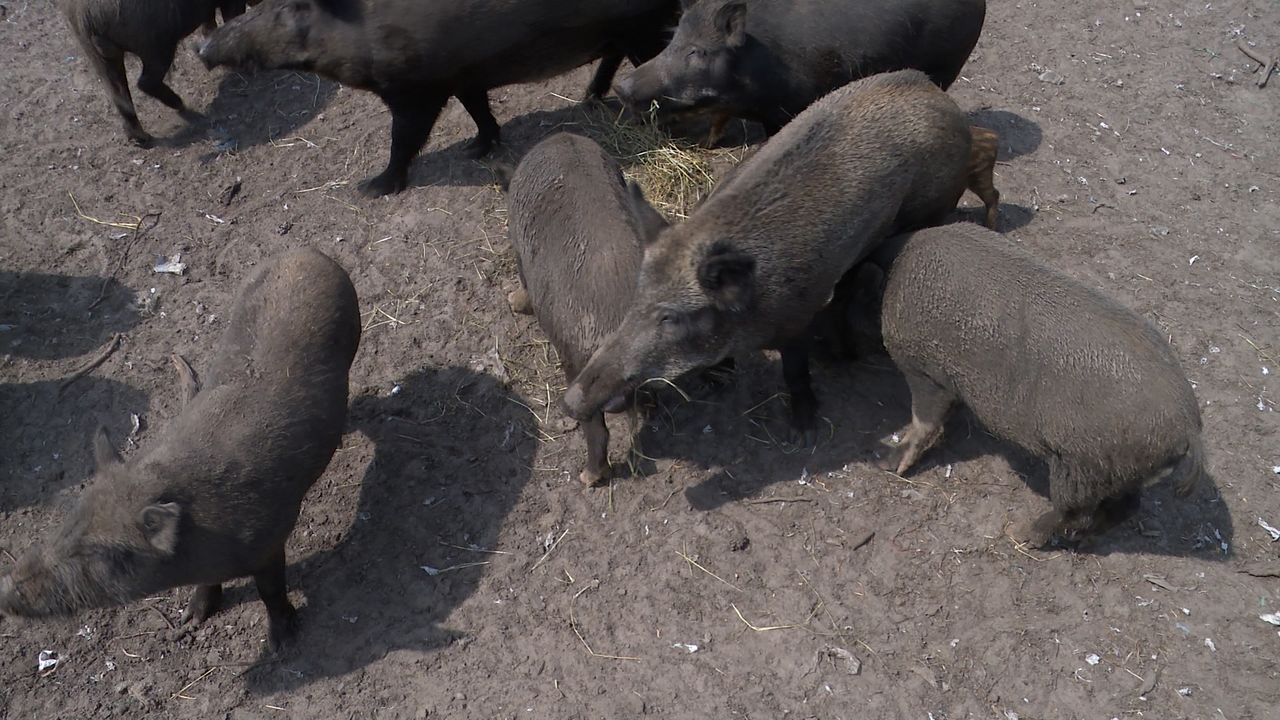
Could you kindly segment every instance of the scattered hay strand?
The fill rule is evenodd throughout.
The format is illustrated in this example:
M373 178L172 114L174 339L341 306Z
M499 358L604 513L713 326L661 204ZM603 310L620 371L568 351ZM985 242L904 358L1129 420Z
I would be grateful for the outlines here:
M676 550L676 554L689 563L691 566L696 568L725 585L739 592L743 592L742 589L720 577L703 566L683 552Z
M85 214L81 209L73 195L68 191L67 193L72 203L77 215L82 219L100 225L138 232L142 224L143 218L140 216L132 216L119 213L120 217L132 219L132 222L118 222L105 221L95 217Z
M595 651L587 641L579 628L574 612L574 602L582 595L590 590L597 589L601 583L598 579L594 579L570 598L569 605L569 618L571 628L584 647L592 657L606 659L630 661L641 661L639 657L606 654Z
M568 534L569 530L567 527L554 541L547 549L546 551L532 567L530 572L537 569L551 554L558 546L563 538Z
M736 605L731 603L731 607L737 616L748 628L757 633L781 630L802 628L804 626L792 624L786 625L760 627L753 624L745 618Z
M193 700L197 698L185 695L185 691L197 684L217 670L221 666L215 666L207 669L205 672L173 694L170 699L178 698L188 700Z

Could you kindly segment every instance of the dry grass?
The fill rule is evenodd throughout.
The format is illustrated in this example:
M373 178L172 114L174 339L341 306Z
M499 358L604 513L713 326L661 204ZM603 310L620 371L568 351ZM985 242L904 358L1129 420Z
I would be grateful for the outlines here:
M722 159L734 165L741 160L745 148L706 148L686 139L674 138L656 125L652 118L625 118L602 107L585 111L582 121L583 130L622 164L626 177L639 184L649 202L669 216L684 218L711 191L716 179L713 173L713 163Z

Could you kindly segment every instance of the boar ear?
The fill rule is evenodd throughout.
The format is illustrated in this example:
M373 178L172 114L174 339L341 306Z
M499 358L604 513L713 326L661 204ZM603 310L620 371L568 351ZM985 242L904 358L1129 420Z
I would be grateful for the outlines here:
M632 214L639 222L642 244L647 245L651 243L656 239L660 232L668 227L666 219L648 203L641 188L634 181L627 181L628 198L632 210Z
M104 469L108 467L121 464L122 460L116 450L112 445L108 437L104 426L99 425L95 432L93 443L96 469Z
M176 503L154 504L144 508L140 516L139 523L144 535L152 546L163 555L173 555L176 550L181 512L180 506Z
M755 260L748 255L734 249L726 243L716 242L711 247L698 268L699 283L704 291L708 294L719 309L731 312L740 312L750 306L753 300L755 280Z
M746 41L746 19L747 7L745 3L736 1L723 5L717 13L715 19L715 26L724 38L728 47L741 47Z

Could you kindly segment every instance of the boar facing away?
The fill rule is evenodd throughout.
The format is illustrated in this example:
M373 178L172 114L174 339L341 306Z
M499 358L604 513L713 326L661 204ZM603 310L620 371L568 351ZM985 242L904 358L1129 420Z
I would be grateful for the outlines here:
M360 185L363 194L378 197L405 189L410 165L425 142L449 96L457 97L475 122L479 131L469 151L478 158L499 141L499 126L490 109L487 90L505 85L539 81L603 57L588 94L597 97L607 91L623 57L641 63L661 50L668 26L679 10L675 0L303 0L270 0L215 32L199 52L206 65L253 66L311 71L352 87L374 92L387 104L392 116L390 161L384 172Z
M126 135L133 142L144 147L152 144L153 138L143 128L138 118L128 83L124 61L126 53L138 56L143 65L137 84L139 89L180 113L189 121L200 118L199 114L189 110L180 96L164 82L181 41L200 27L210 28L215 23L215 13L220 10L225 21L245 11L245 0L57 0L57 4L98 76L105 85L123 122Z
M572 382L610 331L619 325L632 302L642 256L641 242L666 226L665 220L644 199L639 187L624 180L619 166L593 140L561 132L539 143L522 159L509 184L509 235L516 257L521 287L509 296L513 311L532 313L558 353L567 382ZM609 476L608 450L609 434L602 411L598 410L583 420L588 459L579 479L588 487Z
M1000 236L970 223L958 223L891 239L884 246L897 248L884 292L881 322L885 347L905 376L912 398L912 420L888 466L903 475L940 436L949 408L962 402L987 429L1049 463L1052 510L1030 523L1024 535L1039 546L1056 534L1067 540L1102 530L1136 508L1143 483L1172 473L1179 493L1188 494L1204 474L1200 415L1196 398L1168 343L1153 326L1113 300L1048 268Z
M273 650L293 632L295 610L286 596L285 542L295 524L304 495L326 467L343 434L347 404L348 372L361 335L356 294L346 273L328 257L309 249L280 255L259 268L241 288L229 323L198 389L193 373L184 373L187 402L157 444L122 462L101 431L94 442L98 466L88 488L62 527L26 552L0 583L0 614L33 617L70 614L82 609L122 604L176 586L197 585L182 620L201 622L218 608L222 582L251 575L269 615L269 642Z
M707 114L716 119L709 142L714 144L725 121L733 116L761 122L770 136L821 96L854 80L878 73L911 68L922 70L944 90L956 79L980 36L985 16L986 0L751 0L687 0L673 39L662 52L617 83L618 95L640 112L656 104L660 112Z
M695 368L712 366L733 354L761 348L781 349L784 375L791 393L793 426L808 444L815 438L817 400L809 383L807 337L811 319L828 303L838 280L894 228L899 216L909 208L915 222L937 221L949 214L966 188L971 139L968 125L959 107L920 71L899 71L852 82L811 106L732 173L686 221L665 230L645 246L634 305L567 389L564 401L571 415L582 419L651 378L674 378Z

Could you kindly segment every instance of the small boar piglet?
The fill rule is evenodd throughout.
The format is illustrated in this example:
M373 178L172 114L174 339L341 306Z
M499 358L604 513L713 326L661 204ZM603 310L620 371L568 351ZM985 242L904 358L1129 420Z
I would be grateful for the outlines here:
M659 52L679 11L678 0L329 0L267 0L263 4L214 32L198 51L205 64L310 71L344 84L377 94L387 105L392 115L390 160L384 172L361 184L361 193L373 197L400 192L407 186L409 168L450 96L456 97L476 123L479 132L467 150L473 158L487 154L500 138L500 129L489 105L488 89L546 79L602 58L587 95L597 98L607 91L624 57L638 65Z
M808 108L726 178L686 221L668 228L644 245L635 302L567 389L564 400L571 414L582 420L652 378L672 379L693 369L712 366L737 353L772 347L782 351L783 376L791 395L792 424L798 438L811 445L816 439L817 400L809 381L807 345L811 320L830 300L839 279L892 231L908 204L913 217L945 217L965 190L971 139L967 120L955 102L919 71L909 70L878 75L848 84Z
M184 407L157 441L127 460L120 460L102 431L95 438L96 473L64 525L23 554L14 568L0 579L0 614L33 617L71 614L83 609L126 603L176 586L197 586L181 619L200 623L216 611L225 581L251 575L269 615L269 645L274 650L293 633L295 612L287 596L284 547L299 514L303 496L328 465L343 433L347 406L348 372L361 336L356 292L343 268L316 250L298 250L279 255L260 266L240 289L228 325L202 378L176 357Z
M891 265L882 303L881 324L885 347L905 376L911 394L912 418L886 468L904 475L940 437L949 409L963 403L989 431L1048 462L1052 510L1033 521L1021 534L1040 546L1056 535L1068 542L1103 530L1136 508L1143 484L1171 474L1179 493L1188 494L1204 476L1200 413L1195 396L1169 344L1153 326L1117 302L1053 270L999 235L968 222L915 232L889 241L901 247Z
M590 139L561 132L541 142L522 159L508 185L509 235L516 257L521 286L508 297L513 311L533 314L558 353L567 382L573 380L609 332L619 325L634 299L636 280L642 258L641 243L664 228L667 222L645 200L638 186L625 182L618 164ZM587 446L586 466L579 476L583 485L591 486L609 477L608 448L609 434L602 411L616 412L626 405L621 399L581 419Z
M105 86L122 120L127 138L140 146L150 146L154 140L143 128L138 118L130 90L124 62L126 53L141 59L142 69L137 81L138 88L178 112L189 121L197 120L201 115L188 109L181 97L166 84L165 80L180 42L200 27L211 28L215 22L215 14L220 10L224 21L244 13L245 0L57 0L57 5L66 18L86 57Z
M793 0L687 0L673 38L663 51L617 83L618 94L636 110L711 115L713 122L709 144L714 144L731 116L760 121L771 135L822 96L850 82L879 73L905 69L919 69L944 90L955 80L978 40L985 18L986 0L814 0L798 3Z

